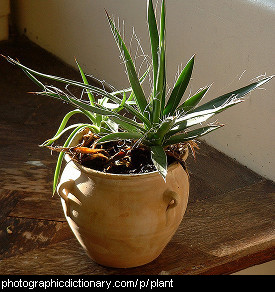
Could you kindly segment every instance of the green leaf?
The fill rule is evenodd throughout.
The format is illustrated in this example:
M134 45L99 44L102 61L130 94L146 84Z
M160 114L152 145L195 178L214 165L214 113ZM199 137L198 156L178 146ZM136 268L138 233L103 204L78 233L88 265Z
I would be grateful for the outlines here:
M124 107L125 103L127 99L127 98L125 91L123 94L123 98L120 105L114 110L117 112L121 111Z
M251 84L234 91L228 93L218 97L198 107L191 111L192 112L196 112L204 110L214 109L214 108L222 106L223 104L231 102L231 101L239 99L246 95L253 90L267 82L271 80L274 76L270 76L270 77L263 78L263 79L257 82L251 83Z
M98 144L104 143L116 140L135 140L142 139L144 136L142 134L130 132L116 132L118 133L114 133L108 134L104 136L97 141L97 145Z
M242 101L238 99L236 100L232 100L216 108L194 112L184 115L181 117L177 118L174 124L174 127L166 134L166 138L168 138L179 132L180 132L192 126L203 123L213 116L234 105L241 102Z
M192 110L187 114L181 117L176 120L174 128L170 131L166 137L170 137L176 133L181 131L196 124L204 122L211 117L229 108L230 107L243 101L242 97L258 87L271 80L273 76L262 79L261 81L255 82L247 86L221 96L203 105Z
M162 142L164 137L170 130L173 126L175 122L176 118L177 117L167 117L160 125L157 131L154 136L157 142L161 144L159 145L162 145Z
M82 69L76 59L75 60L75 61L79 69L82 79L84 83L84 84L89 85L89 84L85 75ZM94 105L95 101L95 99L91 91L87 89L87 94L89 98L91 106L92 105Z
M157 170L162 176L164 180L166 180L167 170L167 157L165 152L162 146L152 146L150 147L151 151L151 158L153 162L153 163Z
M119 127L118 123L115 122L107 118L105 119L101 122L101 128L103 127L107 128L106 127L108 128L108 133L109 131L114 132L118 132L119 128Z
M62 162L65 154L64 152L60 152L57 161L54 175L53 184L53 196L55 192L58 182L59 179ZM73 139L79 131L85 128L91 128L91 130L93 130L90 124L82 124L82 125L77 127L70 135L65 142L63 146L64 147L68 147Z
M109 16L107 12L106 11L107 18L112 32L115 40L122 55L123 55L126 68L129 80L134 93L135 94L136 102L142 114L146 115L147 103L143 90L140 83L131 57L126 46L121 37L120 34L117 29L112 20Z
M60 94L56 94L56 93L47 89L49 91L45 92L38 92L37 94L50 96L56 98L61 99L72 104L74 106L83 110L90 111L96 114L102 115L103 116L107 116L115 122L117 122L124 128L129 128L129 126L132 130L144 132L146 131L142 126L133 120L123 116L115 112L102 107L100 105L94 106L88 105L80 101L65 95Z
M159 45L159 49L158 56L159 54L158 65L157 84L156 91L153 95L153 110L152 115L153 123L155 124L159 123L160 119L161 117L162 119L162 109L164 108L166 89L166 78L165 57L165 5L165 1L163 0L162 5L160 20L160 28Z
M192 73L194 62L194 60L195 54L188 62L184 69L183 69L176 82L168 101L166 106L164 110L164 115L174 115L174 113L179 104L186 89L189 83Z
M164 146L180 143L188 141L204 135L209 133L223 126L224 125L210 125L212 126L207 126L194 130L190 131L186 133L175 135L171 137L164 142Z
M195 107L197 106L197 105L201 100L208 90L210 88L208 87L199 91L199 92L188 99L181 105L177 108L177 111L182 112L188 113L191 110Z
M189 127L199 123L205 122L207 119L216 114L217 114L230 107L243 101L239 99L231 99L233 100L229 100L225 103L219 106L212 108L199 111L194 111L190 113L180 116L176 119L175 126L183 122L186 122L186 127Z
M161 88L157 88L157 91L161 93L161 115L160 115L162 118L162 113L165 105L166 89L166 59L165 55L166 47L166 39L165 41L166 35L166 11L165 0L163 0L162 3L161 15L160 24L160 29L159 46L160 50L159 67L158 82L158 86Z
M131 87L129 87L129 88L116 91L110 93L111 95L115 95L122 94L125 92L126 93L131 92L131 96L133 92ZM148 75L149 71L150 73L151 67L152 66L148 66L147 70L144 73L140 78L139 80L140 84L142 84ZM134 95L133 96L134 98Z
M125 123L135 127L137 129L141 131L141 132L145 132L146 130L139 124L132 119L126 117L115 112L116 111L109 110L99 105L98 105L95 107L88 105L85 104L79 101L72 98L68 97L69 101L75 105L95 113L100 114L104 116L109 116L109 118L114 120L113 117L114 117L116 121L120 121L118 123L122 125L122 123L126 124Z
M85 84L83 83L68 79L38 72L25 66L17 61L13 60L12 58L8 57L8 61L20 67L25 73L27 72L29 77L41 87L45 89L45 85L36 79L32 74L45 78L52 80L53 80L67 84L90 90L98 94L108 98L114 102L118 104L121 104L121 99L112 95L106 91L94 86ZM135 108L130 105L126 103L124 106L126 110L127 110L134 115L140 120L148 127L152 126L151 125L150 121L142 114L135 109Z
M138 128L135 126L127 122L124 121L126 120L123 120L114 116L110 117L109 117L113 122L117 123L120 127L121 128L124 130L131 132L144 132L139 129L141 128Z
M45 85L36 78L27 70L23 68L21 68L24 73L35 83L41 88L44 89L45 87Z
M65 128L60 132L55 134L53 138L47 140L40 145L38 146L42 147L51 145L51 144L57 140L66 132L67 132L67 131L80 126L84 124L80 123L78 124L74 124L69 126Z
M96 120L94 116L88 111L83 110L85 109L80 109L68 113L64 118L61 124L62 125L63 123L67 123L68 120L71 116L72 115L76 113L81 113L85 115L94 123L96 122ZM22 67L23 72L35 83L41 88L45 90L47 90L46 86L42 83L36 78L26 69L23 69Z
M158 54L159 38L156 20L153 5L152 0L148 0L147 3L147 19L151 44L151 49L153 65L153 77L154 91L153 89L154 95L156 92L156 86L158 70Z
M65 115L56 133L53 138L50 139L44 142L41 146L46 146L51 144L58 139L59 139L62 134L68 130L74 127L81 124L79 124L73 125L69 127L65 128L70 117L76 114L82 114L86 112L84 110L84 112L78 109L71 111ZM94 125L94 130L97 132L100 130L95 126Z

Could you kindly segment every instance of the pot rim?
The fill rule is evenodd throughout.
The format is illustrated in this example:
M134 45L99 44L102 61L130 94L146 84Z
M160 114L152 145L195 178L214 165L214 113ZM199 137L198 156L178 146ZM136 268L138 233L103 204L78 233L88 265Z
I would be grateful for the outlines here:
M158 171L157 170L150 172L146 173L132 174L123 174L107 173L89 168L83 166L77 162L72 160L68 154L65 154L65 160L67 163L72 163L73 166L78 169L88 174L95 175L99 177L105 177L105 178L109 177L115 179L125 179L138 178L142 178L160 175ZM168 166L167 173L168 171L172 171L178 167L182 167L180 163L178 162L174 162Z

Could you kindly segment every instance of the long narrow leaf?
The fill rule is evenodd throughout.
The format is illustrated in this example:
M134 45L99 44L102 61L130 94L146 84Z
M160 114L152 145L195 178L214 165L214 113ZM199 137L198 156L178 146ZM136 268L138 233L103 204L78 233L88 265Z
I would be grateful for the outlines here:
M130 139L132 140L136 140L140 139L144 137L142 134L129 132L116 132L118 133L114 133L108 134L104 136L97 141L97 145L98 144L104 143L117 140L126 140Z
M101 105L95 106L88 105L76 99L61 94L57 94L53 92L49 91L51 92L43 92L37 93L43 95L51 96L55 98L61 99L72 104L73 105L78 108L95 113L100 115L107 116L115 121L121 121L120 123L121 125L126 124L130 126L135 126L131 128L137 130L137 129L142 132L146 131L142 126L133 120L123 116L115 112L102 107L99 106Z
M127 100L126 103L129 104L133 102L135 103L133 104L136 104L135 100L135 96L133 90L132 90L130 95ZM151 66L150 65L140 79L140 84L142 84L145 79L150 71L151 70ZM148 126L150 124L146 123L144 123Z
M118 123L117 123L113 121L108 118L105 118L103 122L102 120L101 126L101 130L103 128L105 128L105 132L107 133L112 132L118 132L119 128L119 127ZM136 130L137 129L132 130L135 132Z
M157 170L162 176L164 180L166 179L167 171L167 157L165 152L162 146L151 146L151 158L153 162L153 163Z
M194 111L190 113L184 115L177 118L175 122L175 126L176 126L183 122L186 122L186 127L189 127L196 124L206 121L209 117L219 113L230 107L239 103L243 101L244 100L238 99L232 99L219 106L212 108L199 111Z
M140 110L143 114L145 114L145 110L147 107L147 103L143 90L141 86L131 57L126 46L119 33L111 18L110 17L106 11L107 18L112 32L115 40L121 53L124 58L126 68L131 86L134 92L136 100L136 102Z
M69 126L65 128L60 132L57 134L55 134L53 138L47 140L40 145L40 147L49 146L54 142L60 138L63 134L69 130L70 130L79 126L84 125L81 123L77 123L79 124L74 124Z
M23 69L24 72L36 83L46 91L37 93L38 94L44 95L51 96L55 98L61 99L72 104L77 107L85 114L89 117L92 118L92 116L89 111L91 111L95 113L99 116L100 115L104 115L108 116L116 122L119 121L119 123L123 128L127 130L131 129L131 131L135 131L138 129L137 128L142 131L145 131L140 125L130 119L126 118L125 117L115 113L114 111L107 111L109 110L103 108L99 108L87 105L84 103L75 99L71 98L66 95L63 94L63 92L59 92L58 94L54 92L50 89L45 86L30 73L28 69ZM113 115L117 117L114 119Z
M158 82L161 82L161 90L156 89L161 93L161 110L160 115L161 119L162 117L163 110L165 106L166 90L166 39L166 9L165 0L163 0L162 3L161 15L160 24L160 33L159 44L160 49L159 70L159 74L158 78L159 78ZM162 77L160 78L160 74Z
M89 85L89 84L85 75L85 74L79 64L75 58L75 61L77 65L81 75L82 79L84 83L84 84ZM95 99L91 91L89 90L87 90L87 94L89 98L91 106L92 105L94 105L95 101Z
M152 59L153 63L153 82L154 86L153 95L157 94L156 93L156 86L158 70L158 54L159 38L156 20L153 5L152 0L148 0L147 3L147 15L148 27L150 36L151 46Z
M164 110L164 115L173 115L180 102L185 91L189 83L192 73L194 62L194 55L188 62L184 69L182 71L178 78L170 96L166 106Z
M163 0L162 5L160 20L160 28L159 45L159 49L158 56L159 54L158 64L157 85L156 92L154 93L153 100L153 111L152 113L153 123L157 124L162 117L162 110L164 107L166 88L166 78L165 57L165 5L165 1Z
M246 95L253 90L259 87L265 83L271 80L274 76L270 76L270 77L263 78L263 79L257 82L252 83L249 85L223 95L216 98L198 107L191 111L192 112L197 112L199 111L213 109L233 100L239 99Z
M168 133L166 137L169 137L187 128L200 123L204 122L213 116L229 108L230 107L243 101L242 97L258 87L269 81L273 76L265 78L258 82L253 83L247 86L242 88L219 97L203 105L192 110L187 114L177 119L175 123L174 128Z
M104 116L109 116L109 117L111 120L113 116L114 117L119 120L131 125L143 132L145 132L145 129L132 119L128 118L117 113L113 111L109 110L106 109L98 105L97 107L92 107L94 106L87 105L79 101L69 97L70 102L78 106L95 113L100 114Z
M112 95L116 95L130 92L133 92L132 88L130 86L129 88L116 91L109 93ZM140 78L139 80L140 84L142 84L148 75L149 71L150 73L151 67L152 66L148 66L147 70L144 73Z
M108 98L114 102L118 104L121 104L121 99L113 95L112 95L108 92L95 86L89 85L87 85L83 83L68 79L51 75L42 73L29 68L25 66L19 62L7 56L7 60L13 64L19 66L22 70L26 72L26 70L30 76L31 72L32 74L45 78L67 84L90 90L98 94ZM142 114L135 109L135 108L130 105L126 103L124 106L126 110L127 110L134 115L140 120L148 127L152 126L151 125L150 121ZM41 82L37 80L39 86L44 88L45 87Z
M208 87L199 91L199 92L192 96L188 99L181 105L177 108L177 111L181 113L183 113L181 112L187 113L195 107L197 106L197 105L202 99L206 93L209 89L209 87Z
M238 100L230 100L232 101L226 103L219 107L207 110L203 110L198 112L194 112L186 115L180 118L176 119L174 126L166 135L166 138L173 136L175 134L195 125L200 124L207 121L210 118L217 114L234 105L241 102L241 100L236 99Z
M207 114L195 116L194 117L189 119L190 120L185 120L179 123L175 126L166 134L166 138L168 138L176 134L177 133L181 132L194 125L199 124L204 122L210 118L215 114L213 113L209 113Z
M143 133L144 132L140 130L140 129L133 125L115 116L110 116L109 118L114 122L118 124L121 128L129 132L136 132L140 133L139 132Z
M59 179L62 162L65 154L64 152L60 152L57 161L54 175L53 184L53 196L55 192L58 182ZM76 128L70 135L65 142L63 146L64 147L68 147L73 139L79 131L85 128L90 128L91 125L89 124L82 124L82 125Z
M221 127L224 125L212 125L210 126L203 127L195 130L190 131L186 133L175 135L171 137L165 141L164 146L180 143L194 139L198 137L200 137Z
M117 112L118 112L122 110L123 109L127 99L126 93L124 91L123 96L123 98L121 103L118 107L118 108L114 110Z
M164 137L167 133L171 132L170 130L173 126L175 122L176 118L177 117L168 117L161 123L155 135L157 139L161 144Z
M81 109L71 112L69 112L64 118L61 124L61 126L64 122L65 121L70 118L72 114L79 113L81 112L83 114L89 118L94 124L96 123L96 119L90 112L83 109ZM24 69L22 69L25 74L35 83L41 88L45 90L46 90L46 86L31 74L28 70Z
M53 138L50 139L44 142L41 146L44 146L49 145L58 139L64 132L65 126L66 128L67 123L72 116L76 114L83 114L83 111L77 109L72 111L71 111L65 115L56 133ZM94 130L98 132L100 130L95 126L94 125ZM72 127L70 127L65 130L68 130ZM77 125L79 125L78 123ZM74 124L73 126L75 126Z

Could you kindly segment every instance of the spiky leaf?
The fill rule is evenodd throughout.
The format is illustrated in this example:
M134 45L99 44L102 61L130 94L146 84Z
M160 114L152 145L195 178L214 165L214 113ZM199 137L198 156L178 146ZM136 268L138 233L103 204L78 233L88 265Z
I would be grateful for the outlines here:
M162 118L164 105L165 101L166 87L166 75L165 52L165 29L166 31L165 16L166 12L165 5L165 1L163 0L162 4L160 20L160 33L159 37L158 60L158 70L157 75L156 90L153 95L153 108L152 117L154 125L159 123L161 118Z
M145 114L145 110L147 107L147 102L142 88L137 75L132 59L124 42L119 32L107 12L106 11L107 18L112 32L121 53L124 59L125 64L131 86L135 95L137 105L138 105L141 112Z
M270 77L263 78L263 79L257 82L252 83L249 85L241 88L218 97L192 110L192 112L200 112L198 111L213 109L221 106L226 103L230 102L234 100L240 99L247 94L258 87L271 80L274 76L270 76Z
M190 131L186 133L175 135L165 141L164 144L165 146L184 142L194 139L195 139L211 132L223 126L224 125L211 125L209 126L204 127L194 130Z
M185 91L189 83L192 73L194 62L194 56L193 56L182 71L177 80L170 96L166 106L164 110L164 115L173 115L180 102Z
M197 105L202 99L208 90L209 89L208 87L201 90L200 91L189 98L181 105L177 108L177 111L180 113L184 112L187 113L191 110L197 106Z
M89 84L86 77L84 72L80 66L76 59L75 60L75 61L77 65L79 70L84 84L89 85ZM91 91L89 90L87 90L87 94L89 98L91 106L92 105L94 105L95 101L95 99Z
M142 134L130 132L116 132L118 133L114 133L108 134L100 138L97 142L99 144L108 142L118 140L135 140L142 139L144 136Z
M163 148L163 146L151 146L151 158L157 170L162 176L164 179L164 180L166 179L167 171L167 157L165 152Z
M153 91L155 94L156 90L156 86L158 70L158 54L159 38L156 20L153 5L152 0L148 0L147 3L147 16L149 32L151 44L151 49L153 65L153 80L154 87Z

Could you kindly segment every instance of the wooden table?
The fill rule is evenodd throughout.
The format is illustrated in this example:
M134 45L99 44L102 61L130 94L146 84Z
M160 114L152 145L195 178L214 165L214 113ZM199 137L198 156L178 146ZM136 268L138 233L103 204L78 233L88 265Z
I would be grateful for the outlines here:
M37 146L45 140L53 136L64 113L71 108L58 101L26 93L38 89L20 70L1 59L0 64L0 131L1 135L0 154L0 274L62 275L149 275L178 274L187 275L210 274L229 274L242 269L271 260L275 258L274 203L275 185L271 182L261 177L214 149L202 143L195 159L188 157L191 187L189 204L183 220L176 234L160 256L155 261L141 267L126 269L106 268L95 263L89 259L74 237L63 215L59 198L51 195L53 173L57 156ZM2 54L17 58L23 63L43 72L80 80L78 73L64 64L47 52L25 40L16 39L0 43L0 50Z

